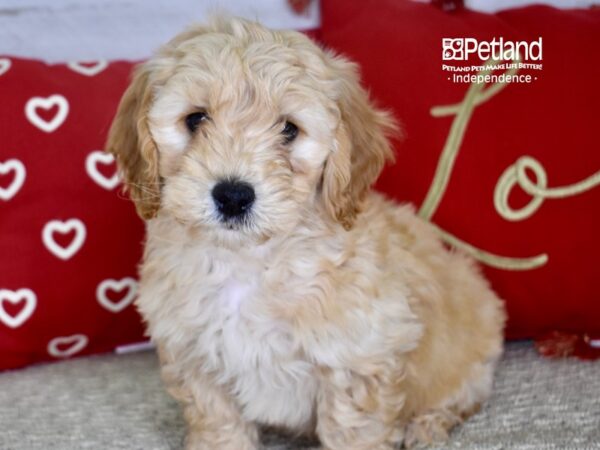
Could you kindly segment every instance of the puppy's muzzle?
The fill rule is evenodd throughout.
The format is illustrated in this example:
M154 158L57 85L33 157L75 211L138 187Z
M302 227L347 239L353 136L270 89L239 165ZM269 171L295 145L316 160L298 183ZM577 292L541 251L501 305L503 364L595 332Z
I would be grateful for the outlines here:
M212 190L212 196L217 209L224 220L243 218L249 212L255 200L255 193L253 187L249 184L245 182L235 180L219 181Z

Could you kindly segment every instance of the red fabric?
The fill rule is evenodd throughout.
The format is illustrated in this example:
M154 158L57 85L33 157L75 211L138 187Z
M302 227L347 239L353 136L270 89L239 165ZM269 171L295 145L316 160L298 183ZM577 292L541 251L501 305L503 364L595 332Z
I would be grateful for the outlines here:
M433 117L429 110L434 106L455 104L463 101L469 85L448 81L448 73L442 70L442 38L472 37L487 41L495 37L517 40L535 40L543 36L543 67L542 71L524 70L518 72L539 77L533 84L511 84L475 109L469 122L446 192L431 220L449 233L481 249L504 256L523 257L547 253L548 263L534 270L510 271L484 266L484 271L499 294L506 300L509 316L507 334L509 338L537 337L554 330L600 336L600 298L596 287L600 274L597 257L600 253L600 186L567 198L547 199L533 215L525 220L508 222L496 210L493 203L494 190L500 175L522 155L532 155L544 166L549 187L572 185L600 170L597 132L598 120L600 61L595 57L600 43L600 9L561 11L540 6L509 10L491 16L462 9L448 13L431 5L408 1L323 0L321 37L325 43L361 64L364 82L380 106L391 109L402 122L406 137L397 147L397 163L386 169L378 185L379 189L399 200L421 205L432 181L440 156L455 116ZM514 209L524 205L532 198L517 187L510 194L509 203Z
M131 303L135 293L136 266L142 254L143 224L137 217L130 201L117 193L121 190L110 179L115 173L115 162L108 164L90 158L91 176L86 168L86 161L90 154L102 148L118 102L128 82L132 64L119 62L106 66L90 64L72 69L64 65L49 66L39 62L0 57L0 90L3 94L0 106L0 249L0 369L12 368L39 361L113 350L117 345L143 340L143 326ZM75 218L85 225L85 236L79 249L69 250L80 239L81 231L74 228L61 229L57 222L51 224L44 244L43 231L52 221L65 221ZM25 168L25 177L19 190L22 169L15 168L15 159ZM57 95L54 103L45 104L45 99ZM63 123L52 123L66 113ZM28 103L30 110L28 119L26 111Z
M587 335L575 334L555 331L546 334L536 339L535 346L539 353L544 356L551 358L561 358L565 357L576 356L581 359L588 360L594 360L600 358L600 340L595 342Z

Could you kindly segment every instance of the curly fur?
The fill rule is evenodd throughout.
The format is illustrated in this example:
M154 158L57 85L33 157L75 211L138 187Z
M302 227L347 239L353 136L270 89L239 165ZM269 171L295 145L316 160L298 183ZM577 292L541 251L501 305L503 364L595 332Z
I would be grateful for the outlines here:
M138 212L147 222L147 240L137 305L160 352L163 376L170 393L182 403L188 425L187 448L207 450L250 450L259 448L259 426L266 425L317 435L326 450L389 449L444 440L448 430L472 412L489 396L495 362L501 353L504 312L500 302L469 257L445 248L432 228L416 217L411 206L400 206L369 190L392 153L386 135L395 129L391 116L374 108L359 83L355 64L320 48L298 32L269 31L258 24L237 19L217 19L207 25L189 29L162 48L154 58L140 66L121 103L109 136L108 150L116 155ZM257 198L248 219L236 225L221 223L209 192L220 179L234 177L252 184ZM185 128L184 117L202 107L211 117L193 134ZM280 133L286 119L295 122L301 130L297 140L285 146Z

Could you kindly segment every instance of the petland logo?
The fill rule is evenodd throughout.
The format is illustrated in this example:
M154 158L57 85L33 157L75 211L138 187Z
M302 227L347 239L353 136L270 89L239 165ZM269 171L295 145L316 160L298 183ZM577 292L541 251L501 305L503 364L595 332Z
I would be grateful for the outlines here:
M444 61L467 61L471 55L477 55L481 61L494 60L515 60L542 61L542 39L541 37L536 41L529 42L525 41L515 41L505 40L502 37L498 38L494 38L490 41L480 41L474 38L442 38L442 56Z

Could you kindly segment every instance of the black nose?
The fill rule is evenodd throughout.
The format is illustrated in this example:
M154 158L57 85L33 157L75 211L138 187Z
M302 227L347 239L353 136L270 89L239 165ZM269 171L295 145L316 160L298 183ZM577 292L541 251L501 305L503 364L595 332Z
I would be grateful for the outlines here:
M218 211L222 214L225 219L240 217L246 214L250 209L255 199L255 193L253 187L247 183L239 181L221 181L215 185L212 191L212 196Z

